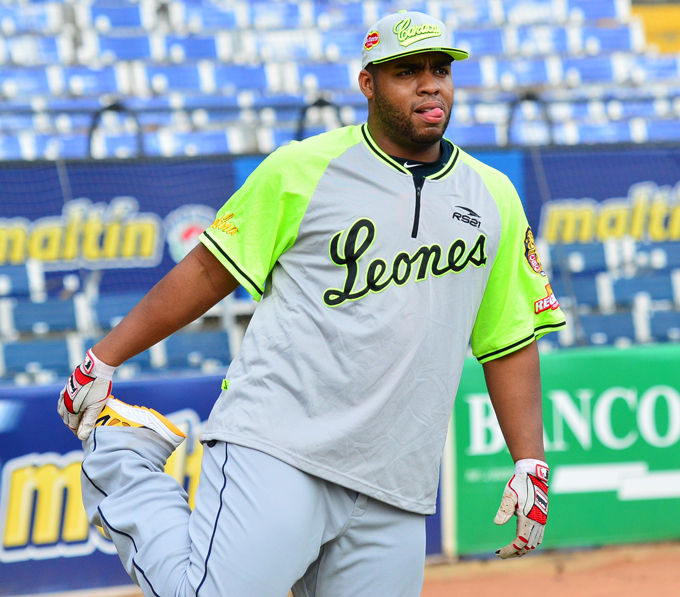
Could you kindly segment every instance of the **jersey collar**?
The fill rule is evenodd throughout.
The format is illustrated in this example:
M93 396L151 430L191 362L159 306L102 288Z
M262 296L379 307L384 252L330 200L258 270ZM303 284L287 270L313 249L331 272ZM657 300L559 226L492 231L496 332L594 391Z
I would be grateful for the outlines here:
M412 176L413 173L380 149L370 134L367 123L364 123L360 128L364 143L371 152L379 159L383 161L396 170L407 175ZM459 161L460 153L460 149L447 139L443 139L443 142L448 143L454 148L449 159L442 167L439 171L424 177L430 180L439 180L447 176L452 172Z

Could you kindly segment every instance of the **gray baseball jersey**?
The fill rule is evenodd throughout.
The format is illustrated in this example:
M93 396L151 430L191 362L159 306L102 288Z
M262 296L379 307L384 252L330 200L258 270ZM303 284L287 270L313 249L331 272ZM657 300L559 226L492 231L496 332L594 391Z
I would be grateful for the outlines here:
M441 170L416 185L410 171L381 151L365 126L347 127L281 148L269 156L219 212L200 240L259 302L239 352L233 362L202 439L220 440L263 451L301 470L408 511L427 514L434 513L439 468L449 420L468 344L481 363L507 354L566 324L542 269L519 197L507 177L455 147Z

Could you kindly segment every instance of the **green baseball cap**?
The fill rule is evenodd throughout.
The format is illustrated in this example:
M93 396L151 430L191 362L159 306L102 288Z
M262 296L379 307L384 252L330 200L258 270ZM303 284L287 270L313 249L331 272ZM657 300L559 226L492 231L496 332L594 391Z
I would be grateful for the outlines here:
M446 53L454 60L465 60L470 56L467 51L455 48L449 46L449 37L445 24L439 20L423 13L412 11L401 11L394 14L386 16L373 25L365 36L362 51L362 70L370 63L381 63L398 57L417 53L437 51Z

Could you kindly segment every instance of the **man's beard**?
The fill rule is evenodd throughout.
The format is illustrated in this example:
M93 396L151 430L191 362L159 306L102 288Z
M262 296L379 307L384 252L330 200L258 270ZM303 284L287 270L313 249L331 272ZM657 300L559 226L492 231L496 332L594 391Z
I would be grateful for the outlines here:
M390 102L386 95L382 94L379 87L375 84L374 91L374 105L377 116L387 136L398 145L422 148L428 147L440 141L448 126L451 115L451 110L447 114L442 127L436 126L430 126L420 131L411 120L413 106L408 110L400 107Z

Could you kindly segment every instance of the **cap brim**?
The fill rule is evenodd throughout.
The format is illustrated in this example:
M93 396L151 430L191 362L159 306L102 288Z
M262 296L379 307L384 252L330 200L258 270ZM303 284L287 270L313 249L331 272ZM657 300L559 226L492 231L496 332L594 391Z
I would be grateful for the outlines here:
M398 58L409 55L428 52L442 52L449 55L455 61L460 61L468 59L470 54L466 51L461 49L447 47L426 47L428 48L423 48L408 50L389 56L381 58L377 60L371 61L371 63L377 64L386 62Z

